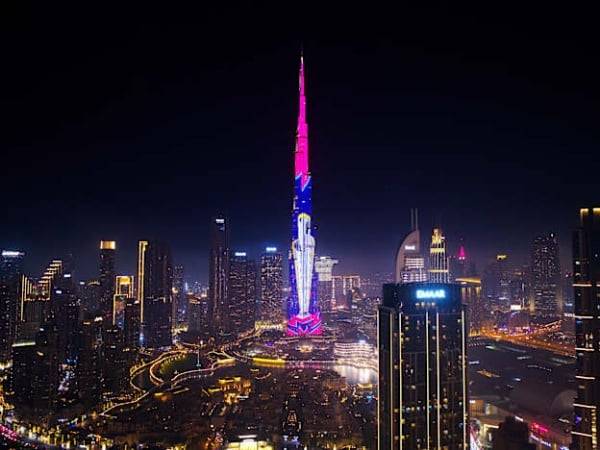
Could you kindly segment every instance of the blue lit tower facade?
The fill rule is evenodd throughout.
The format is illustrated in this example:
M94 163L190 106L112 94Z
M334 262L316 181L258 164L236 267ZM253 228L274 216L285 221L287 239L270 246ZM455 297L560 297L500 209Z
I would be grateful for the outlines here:
M306 121L306 102L304 84L304 71L303 58L301 57L299 80L299 110L295 150L295 164L294 195L292 217L292 239L289 263L290 285L290 296L288 302L288 317L287 334L292 336L313 335L321 334L322 330L320 313L317 300L318 280L314 264L316 243L311 222L312 214L312 181L309 170L308 157L308 127Z

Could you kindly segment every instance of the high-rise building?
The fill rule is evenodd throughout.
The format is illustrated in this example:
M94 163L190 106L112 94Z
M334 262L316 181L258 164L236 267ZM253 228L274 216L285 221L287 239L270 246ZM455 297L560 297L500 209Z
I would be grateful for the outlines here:
M468 273L468 266L467 255L465 247L463 243L461 242L457 253L451 257L449 261L450 277L453 280L464 277L471 276Z
M555 233L549 233L535 238L533 242L531 256L532 293L533 297L533 312L536 316L547 317L554 317L559 316L562 308L562 297L558 240Z
M465 308L462 303L460 286L455 284L428 283L384 284L384 296L378 319L379 373L378 433L379 437L379 449L427 449L432 448L467 449L469 445L468 392L466 350L467 329Z
M508 312L510 309L510 301L511 297L510 290L511 271L509 265L509 259L507 254L497 254L495 260L485 268L482 284L484 296L487 304L490 311Z
M448 260L446 252L446 241L441 228L434 228L432 234L430 249L429 266L429 281L433 283L449 283L449 273Z
M82 403L87 406L92 406L96 404L100 401L104 383L103 379L102 360L102 335L103 319L101 315L87 318L81 323L80 338L79 360L76 369L77 392Z
M395 283L422 282L427 281L427 273L425 269L425 260L421 252L420 232L418 226L418 213L416 209L411 209L411 231L405 237L401 243L396 253L395 270Z
M117 275L115 281L115 292L113 298L113 302L111 324L117 326L122 330L124 326L125 316L124 318L126 304L127 300L134 298L134 277L130 275Z
M150 348L169 347L172 343L172 305L173 271L170 248L164 243L156 241L140 241L138 260L138 296L140 300L140 309L142 333L142 346Z
M255 324L256 302L256 266L255 261L248 259L246 252L235 252L230 259L229 270L229 280L227 288L229 313L228 314L228 334L233 337L250 332L254 329Z
M188 304L184 278L184 265L175 265L173 273L173 313L174 323L180 324L187 321L187 308Z
M333 269L335 265L339 263L339 260L326 256L319 256L315 261L315 270L318 276L318 298L321 311L330 313L332 311L335 302L332 295L333 291Z
M103 375L103 393L107 396L114 396L119 394L124 391L127 385L128 377L127 369L128 357L124 340L124 331L116 325L105 328L102 332L102 355L103 361L102 365Z
M71 269L66 269L61 275L56 278L51 290L50 302L50 315L46 318L48 326L52 325L56 328L57 348L56 350L59 364L68 364L72 366L75 364L78 356L78 344L80 309L80 300L77 291L77 287Z
M468 309L468 331L471 333L478 334L481 330L487 318L487 311L484 304L482 289L482 282L480 278L476 277L464 277L462 278L456 278L455 283L461 285L461 296Z
M15 341L17 322L19 317L20 293L21 280L23 271L22 265L23 263L24 253L18 251L4 250L0 254L0 363L7 363L11 358L12 345Z
M261 256L260 263L260 278L259 301L258 315L256 327L261 329L276 328L281 327L283 320L283 295L282 291L283 287L283 255L274 247L267 247Z
M129 349L134 349L140 346L140 330L141 326L140 319L140 301L134 298L128 298L125 303L124 316L124 324L123 329L125 346Z
M228 311L227 302L228 297L227 292L227 287L229 275L229 226L228 221L224 216L219 216L212 219L210 227L209 270L209 310L210 322L213 336L217 337L225 332Z
M332 307L335 309L346 309L350 310L356 295L360 294L361 284L361 277L358 275L336 275L332 277L332 290L331 294L332 300Z
M574 422L572 431L573 443L572 448L579 450L596 450L600 444L598 433L600 429L600 349L598 344L600 340L600 208L589 207L580 209L580 224L573 237L573 283L575 307L576 363L577 396L574 403Z
M309 168L308 126L306 120L306 105L303 56L301 56L299 76L299 112L296 137L295 154L295 170L294 193L292 217L292 239L289 262L290 290L290 296L288 302L288 315L287 334L292 335L317 335L322 333L321 317L318 302L318 280L314 265L316 242L313 234L312 215L312 180Z
M113 319L113 299L115 292L115 263L116 241L100 241L100 253L99 276L100 289L99 294L99 312L102 314L104 326L110 326Z

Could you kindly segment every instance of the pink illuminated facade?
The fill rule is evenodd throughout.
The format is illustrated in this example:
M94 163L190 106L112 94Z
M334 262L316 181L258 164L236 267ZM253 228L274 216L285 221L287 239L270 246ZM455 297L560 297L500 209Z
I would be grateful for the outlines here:
M299 79L299 112L296 139L294 165L295 169L293 209L292 216L292 238L289 262L290 284L291 290L287 308L288 312L287 334L292 336L315 335L321 334L322 328L320 313L317 297L318 287L318 280L315 268L315 251L316 243L311 222L312 216L312 181L309 169L308 127L306 121L306 105L303 58L301 56Z

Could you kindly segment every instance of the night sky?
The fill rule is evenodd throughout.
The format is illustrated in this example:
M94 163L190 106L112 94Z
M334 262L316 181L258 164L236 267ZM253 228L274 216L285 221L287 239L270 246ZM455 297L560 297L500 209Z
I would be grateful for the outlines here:
M293 150L297 104L297 74L301 42L305 53L309 131L318 253L338 256L345 271L391 270L394 253L409 224L409 207L419 207L424 236L436 221L445 228L451 250L461 237L481 268L493 254L504 251L525 262L533 235L552 230L558 232L567 269L571 234L579 206L600 201L598 183L600 152L597 28L591 11L527 6L494 8L485 3L460 10L450 6L367 11L350 9L350 2L328 10L295 4L296 12L281 7L232 6L229 10L65 9L2 5L0 37L2 43L0 128L2 211L0 218L0 248L23 249L27 254L26 270L36 276L49 259L73 251L82 278L96 275L99 239L118 240L120 271L133 274L136 243L139 238L158 238L171 242L175 260L187 267L186 279L206 279L209 217L220 211L230 216L233 247L256 256L265 244L287 248L290 237Z

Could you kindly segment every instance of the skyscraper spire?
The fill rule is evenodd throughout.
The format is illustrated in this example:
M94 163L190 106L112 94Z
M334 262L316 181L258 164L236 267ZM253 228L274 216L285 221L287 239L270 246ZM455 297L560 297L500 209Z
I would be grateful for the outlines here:
M321 333L321 325L320 312L317 303L317 276L314 266L315 251L316 243L313 235L312 216L312 186L308 162L308 127L306 121L306 105L303 55L301 53L299 75L299 108L294 159L295 172L294 183L294 195L292 217L292 240L289 264L290 268L290 286L291 290L288 302L288 324L287 331L289 335L312 335Z
M302 53L300 58L299 81L299 108L296 137L295 160L295 176L301 178L301 187L303 190L307 187L309 177L308 154L309 150L308 145L308 126L306 122L306 101L305 92L304 69L304 62Z

